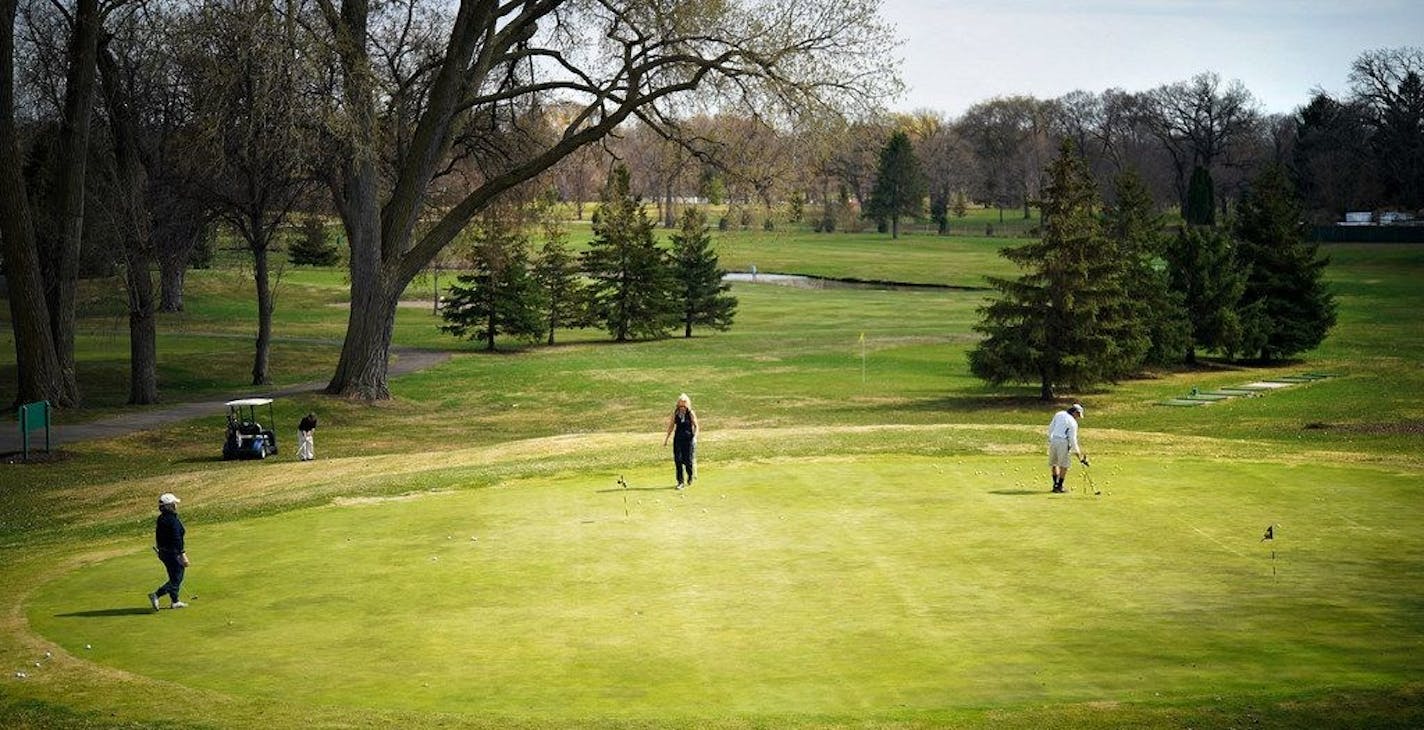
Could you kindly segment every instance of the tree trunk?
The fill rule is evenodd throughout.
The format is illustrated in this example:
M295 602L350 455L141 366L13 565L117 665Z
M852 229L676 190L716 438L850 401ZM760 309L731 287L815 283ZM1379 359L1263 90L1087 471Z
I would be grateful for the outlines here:
M387 382L390 345L394 324L398 294L392 295L385 292L384 288L352 286L353 297L343 349L333 378L326 388L326 393L364 400L383 400L391 397Z
M173 257L164 256L160 258L159 264L161 281L159 311L166 312L183 312L184 304L183 297L187 264L186 259L180 260Z
M17 145L18 135L14 123L14 22L16 7L14 0L0 0L0 252L3 256L17 363L16 404L46 400L57 406L77 405L65 390L55 347L31 213L22 175L22 162Z
M899 232L899 215L891 215L891 224L892 240L898 240Z
M55 241L50 264L53 278L49 282L49 314L65 400L76 404L79 400L75 356L75 342L78 274L84 216L85 181L89 148L89 131L94 103L101 18L98 0L78 0L75 10L73 32L67 58L69 64L60 133L60 162L54 195Z
M118 212L124 250L130 326L130 385L129 404L146 405L158 402L156 367L156 323L154 290L151 272L154 263L151 219L148 201L148 176L138 149L138 124L132 104L119 73L118 64L106 45L96 57L114 142L114 159L115 183L120 208Z
M267 241L264 234L258 233L264 239L259 243L254 243L252 251L254 258L254 271L258 308L258 331L252 375L252 385L267 385L271 383L270 372L270 350L272 335L273 304L269 278L269 255Z
M128 403L137 406L158 403L158 391L156 369L156 320L153 284L150 272L151 258L140 248L129 256L126 275L129 293L130 355L130 393Z
M1050 378L1044 375L1041 379L1040 394L1040 399L1044 401L1051 401L1055 398L1055 394L1053 384Z

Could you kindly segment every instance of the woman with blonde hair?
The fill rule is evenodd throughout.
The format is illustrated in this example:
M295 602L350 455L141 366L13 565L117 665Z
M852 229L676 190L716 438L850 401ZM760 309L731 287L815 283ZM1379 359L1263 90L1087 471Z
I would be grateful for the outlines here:
M678 397L674 410L668 422L664 445L671 439L673 443L673 456L676 469L677 489L682 489L693 482L696 438L698 431L698 421L690 403L690 397L684 393ZM686 471L686 479L684 483L684 466Z

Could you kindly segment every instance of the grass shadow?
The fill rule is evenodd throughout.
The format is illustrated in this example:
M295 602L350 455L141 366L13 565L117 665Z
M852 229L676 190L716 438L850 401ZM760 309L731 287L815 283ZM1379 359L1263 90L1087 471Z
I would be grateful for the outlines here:
M987 493L998 495L1013 496L1036 495L1049 493L1045 490L1032 490L1016 489L1014 490L991 490Z
M631 487L623 488L623 487L595 490L598 493L614 493L627 491L628 492L648 492L676 490L676 486L668 486L664 487Z
M56 618L96 618L137 615L149 615L155 612L151 608L143 607L130 607L126 608L100 609L60 614L56 614Z

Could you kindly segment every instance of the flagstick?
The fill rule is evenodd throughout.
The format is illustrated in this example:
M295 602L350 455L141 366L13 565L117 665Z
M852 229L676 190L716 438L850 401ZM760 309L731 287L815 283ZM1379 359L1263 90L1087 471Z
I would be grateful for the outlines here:
M866 373L866 350L864 333L862 332L860 336L860 342L862 353L862 384L865 385L867 376Z

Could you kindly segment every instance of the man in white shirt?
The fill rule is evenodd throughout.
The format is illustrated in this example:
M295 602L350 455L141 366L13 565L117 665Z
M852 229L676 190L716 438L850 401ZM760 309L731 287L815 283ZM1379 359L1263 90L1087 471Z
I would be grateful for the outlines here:
M1086 455L1080 448L1077 437L1079 420L1083 417L1084 409L1080 404L1075 403L1065 410L1057 412L1050 422L1047 433L1049 461L1053 482L1052 493L1065 493L1064 482L1071 463L1070 454L1077 454L1080 461L1086 465L1088 461Z

